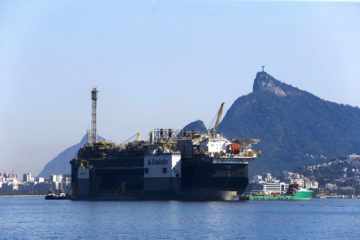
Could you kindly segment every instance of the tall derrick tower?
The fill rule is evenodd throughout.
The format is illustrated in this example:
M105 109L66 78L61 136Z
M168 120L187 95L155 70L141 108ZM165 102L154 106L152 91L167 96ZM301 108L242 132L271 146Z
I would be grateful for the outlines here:
M98 90L95 88L93 88L91 92L92 106L92 114L91 131L91 143L96 143L97 138L96 127L96 112L97 104Z

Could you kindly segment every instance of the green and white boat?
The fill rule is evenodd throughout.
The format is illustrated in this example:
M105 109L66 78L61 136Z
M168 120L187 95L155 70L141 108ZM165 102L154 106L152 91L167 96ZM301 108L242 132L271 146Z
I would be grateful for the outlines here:
M312 200L313 190L303 188L299 188L296 184L291 184L287 193L283 194L275 194L260 192L261 193L251 194L249 196L249 200Z

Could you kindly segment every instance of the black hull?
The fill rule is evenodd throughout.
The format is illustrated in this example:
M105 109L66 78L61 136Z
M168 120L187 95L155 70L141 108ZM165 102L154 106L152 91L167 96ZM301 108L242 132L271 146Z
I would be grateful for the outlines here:
M119 167L115 165L104 167L100 166L96 166L96 162L92 162L93 166L89 173L89 179L81 179L77 177L78 168L75 167L74 161L72 164L74 173L72 177L72 200L170 200L193 201L220 201L233 200L245 190L248 184L247 170L248 164L220 165L222 164L204 164L188 166L185 165L182 169L182 174L181 178L144 178L144 168L140 166L127 168ZM157 186L163 186L163 191L151 190ZM102 165L106 164L102 161Z
M157 192L140 193L136 192L127 194L122 196L106 195L101 195L89 197L83 197L71 198L71 200L78 201L139 201L234 201L239 199L238 192L234 191L219 191L197 190L196 190L179 193Z

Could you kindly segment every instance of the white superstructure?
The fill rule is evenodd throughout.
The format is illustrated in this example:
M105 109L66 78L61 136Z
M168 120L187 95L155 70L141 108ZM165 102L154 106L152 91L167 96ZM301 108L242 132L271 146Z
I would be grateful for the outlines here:
M216 138L208 138L200 142L200 152L205 152L212 156L215 154L225 154L226 152L226 147L231 144L231 142L225 138L222 137L218 135L217 134Z
M180 178L181 176L181 153L179 152L171 152L169 153L150 154L144 156L144 177L147 178L154 178L175 177Z

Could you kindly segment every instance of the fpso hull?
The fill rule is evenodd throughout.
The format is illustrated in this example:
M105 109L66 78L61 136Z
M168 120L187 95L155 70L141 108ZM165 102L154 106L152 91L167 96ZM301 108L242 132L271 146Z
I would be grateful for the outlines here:
M237 164L222 164L202 163L188 164L184 162L185 164L181 166L181 174L168 175L167 177L154 177L148 176L149 171L148 166L140 165L130 166L123 161L93 160L89 160L90 169L83 169L79 160L72 160L72 200L172 200L195 201L227 201L236 200L238 196L246 189L248 182L248 167L247 163ZM166 168L161 166L162 172Z
M93 196L73 196L69 199L73 200L100 201L144 201L148 200L159 201L165 200L184 201L231 201L238 200L238 191L228 191L206 190L198 189L193 191L184 191L179 193L171 192L154 191L150 192L146 192L130 191L125 194L121 195L111 194L100 194Z

